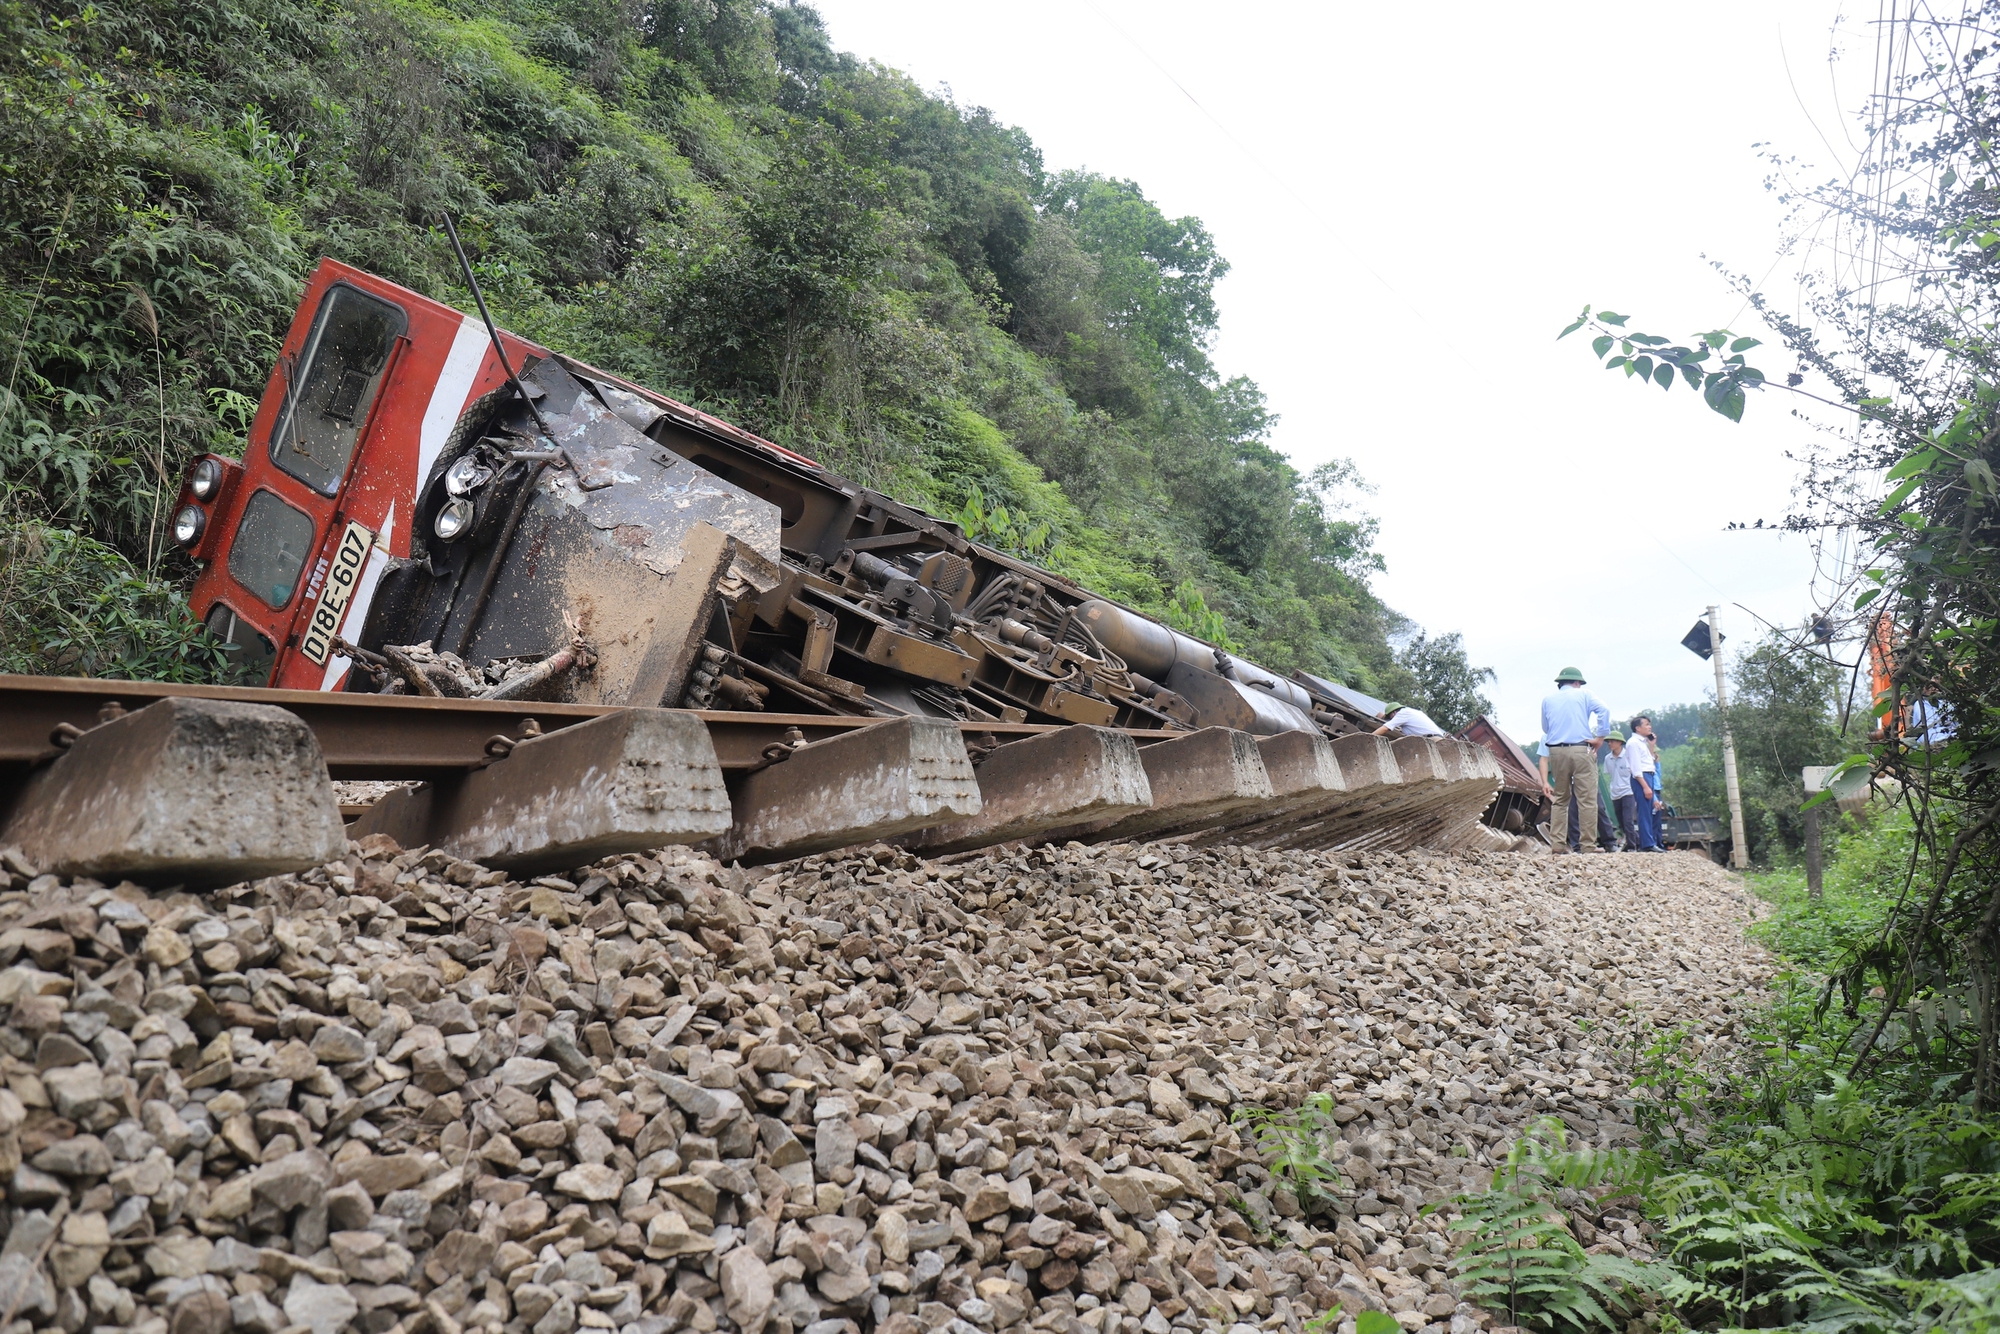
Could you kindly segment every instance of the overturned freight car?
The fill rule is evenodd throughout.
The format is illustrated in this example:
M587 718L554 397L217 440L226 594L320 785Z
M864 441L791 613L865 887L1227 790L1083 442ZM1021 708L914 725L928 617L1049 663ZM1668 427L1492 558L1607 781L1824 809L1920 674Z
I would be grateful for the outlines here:
M1235 830L1268 843L1327 845L1385 837L1395 803L1328 823L1312 796L1340 782L1327 741L1351 736L1366 765L1396 768L1370 717L1313 676L1281 677L966 537L958 526L854 483L753 434L346 265L324 260L312 277L254 421L243 461L208 455L193 466L176 507L175 535L202 568L191 595L194 612L272 687L954 723L970 730L976 761L1013 735L980 736L977 725L1083 725L1151 741L1222 728L1264 768L1289 763L1300 775L1283 794L1268 786L1211 808L1196 803L1141 819L1043 823L1049 835L1101 837ZM1461 800L1386 841L1464 837L1465 806L1497 777L1468 749Z

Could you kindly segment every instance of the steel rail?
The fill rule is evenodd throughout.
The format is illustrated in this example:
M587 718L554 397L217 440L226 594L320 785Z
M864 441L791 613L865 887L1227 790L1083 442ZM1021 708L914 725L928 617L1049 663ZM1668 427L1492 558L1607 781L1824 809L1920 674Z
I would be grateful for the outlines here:
M337 779L424 779L477 767L488 759L487 742L497 734L519 739L529 718L546 733L620 711L614 706L418 697L0 674L0 785L59 753L50 736L63 724L85 731L101 722L100 711L114 704L130 712L164 698L188 697L273 705L299 716L315 732L331 776ZM886 721L882 718L723 711L693 711L707 726L724 770L741 772L761 764L767 747L784 743L794 728L810 743ZM966 721L960 729L970 737L985 734L1013 738L1060 730L1060 725ZM1165 739L1174 733L1134 733L1136 739Z

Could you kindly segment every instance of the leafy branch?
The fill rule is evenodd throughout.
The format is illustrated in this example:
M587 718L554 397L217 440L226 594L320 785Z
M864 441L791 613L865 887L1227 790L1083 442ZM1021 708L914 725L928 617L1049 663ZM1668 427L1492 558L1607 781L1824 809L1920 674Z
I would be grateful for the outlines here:
M1590 347L1605 367L1670 391L1678 378L1700 393L1711 410L1740 423L1746 402L1746 390L1765 386L1765 373L1746 363L1744 354L1762 342L1721 328L1693 336L1689 344L1677 344L1665 336L1630 331L1626 327L1629 317L1610 311L1594 311L1586 305L1579 316L1558 334L1558 341L1586 328L1596 331ZM1790 387L1795 387L1799 377L1793 376Z

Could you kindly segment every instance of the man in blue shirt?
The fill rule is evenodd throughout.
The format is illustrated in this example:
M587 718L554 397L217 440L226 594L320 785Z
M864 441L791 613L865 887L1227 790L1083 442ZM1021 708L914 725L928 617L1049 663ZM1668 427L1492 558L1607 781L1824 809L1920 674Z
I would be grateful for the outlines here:
M1587 684L1579 668L1566 667L1557 675L1556 690L1542 701L1542 731L1539 768L1545 795L1554 803L1548 828L1555 853L1568 852L1563 836L1567 828L1572 793L1578 807L1581 852L1609 851L1598 844L1598 796L1595 751L1610 722L1609 710L1583 687Z

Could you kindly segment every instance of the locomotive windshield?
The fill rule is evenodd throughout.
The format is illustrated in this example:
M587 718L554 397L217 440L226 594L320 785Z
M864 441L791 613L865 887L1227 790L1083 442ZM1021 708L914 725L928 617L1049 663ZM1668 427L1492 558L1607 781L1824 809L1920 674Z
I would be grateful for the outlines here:
M298 363L286 376L286 397L270 439L271 458L281 469L329 497L337 492L367 417L396 338L407 328L407 317L400 308L344 284L335 284L323 298Z

